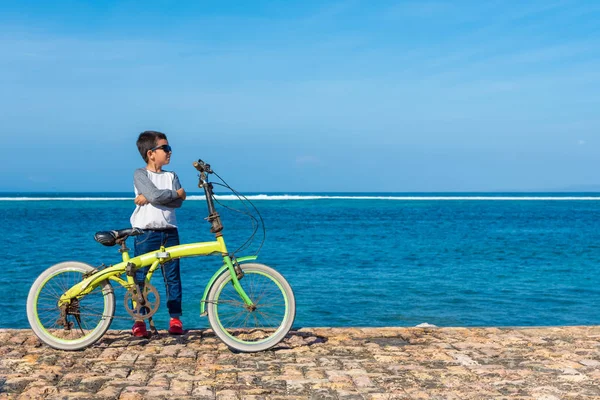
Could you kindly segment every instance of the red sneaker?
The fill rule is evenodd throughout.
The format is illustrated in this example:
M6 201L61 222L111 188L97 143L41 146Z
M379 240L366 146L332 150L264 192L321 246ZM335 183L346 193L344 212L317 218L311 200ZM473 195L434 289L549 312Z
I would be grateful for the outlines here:
M182 323L180 319L175 317L170 319L170 323L168 332L171 334L175 335L179 335L183 334L183 328Z
M147 330L146 325L144 321L136 321L133 326L132 329L132 335L135 337L144 337L146 338L150 336L150 332L148 331Z

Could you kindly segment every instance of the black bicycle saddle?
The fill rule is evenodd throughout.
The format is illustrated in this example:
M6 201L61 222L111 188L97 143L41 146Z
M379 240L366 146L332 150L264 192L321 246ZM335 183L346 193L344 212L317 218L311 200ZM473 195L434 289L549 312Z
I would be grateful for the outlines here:
M130 236L136 236L141 234L144 232L138 228L127 228L118 230L104 231L96 232L94 238L98 242L106 246L114 246L118 242L122 242Z

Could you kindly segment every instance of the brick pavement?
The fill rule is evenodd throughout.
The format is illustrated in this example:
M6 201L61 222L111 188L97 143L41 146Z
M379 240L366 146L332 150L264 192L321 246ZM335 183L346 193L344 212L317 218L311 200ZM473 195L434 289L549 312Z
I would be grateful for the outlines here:
M319 328L294 330L277 349L255 354L233 354L208 330L192 330L180 337L172 337L161 331L161 336L149 340L132 338L126 331L109 331L103 339L91 348L78 352L57 351L39 343L31 331L0 329L0 399L203 399L534 399L543 400L600 398L600 326L508 329L490 328Z

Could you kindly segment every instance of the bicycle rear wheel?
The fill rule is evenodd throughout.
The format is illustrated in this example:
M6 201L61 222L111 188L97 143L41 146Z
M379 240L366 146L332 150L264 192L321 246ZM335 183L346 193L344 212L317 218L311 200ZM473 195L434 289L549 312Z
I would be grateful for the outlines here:
M293 292L290 286L283 276L273 269L265 265L248 263L239 265L245 274L240 283L255 306L254 310L247 307L234 288L229 271L225 271L215 282L209 291L207 298L207 309L209 322L216 335L230 348L243 352L255 352L265 350L278 344L287 334L291 328L295 317L295 300Z
M79 262L64 262L55 265L46 270L38 277L30 289L27 301L27 316L32 329L40 340L51 347L63 350L79 350L91 345L101 338L110 326L115 312L115 302L113 289L109 281L104 281L90 293L81 298L72 300L64 317L61 317L61 310L58 304L60 298L69 288L82 281L84 274L94 270L92 266Z

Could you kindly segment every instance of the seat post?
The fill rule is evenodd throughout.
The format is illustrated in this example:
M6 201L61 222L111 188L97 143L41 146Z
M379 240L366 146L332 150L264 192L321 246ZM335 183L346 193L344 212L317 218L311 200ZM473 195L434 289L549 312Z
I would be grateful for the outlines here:
M122 255L122 257L124 261L128 261L130 258L128 252L130 250L126 245L126 239L123 239L116 242L121 246L119 250L118 250Z

